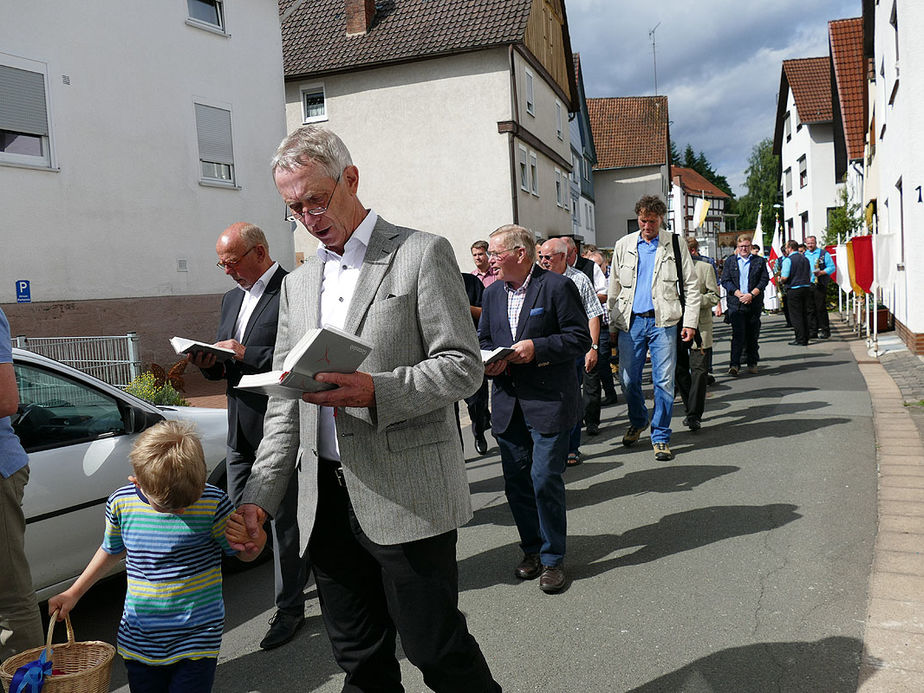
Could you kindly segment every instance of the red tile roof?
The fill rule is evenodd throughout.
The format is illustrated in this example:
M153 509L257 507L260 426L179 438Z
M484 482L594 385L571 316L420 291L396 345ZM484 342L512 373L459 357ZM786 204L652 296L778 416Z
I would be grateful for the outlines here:
M671 172L674 183L679 184L687 195L698 196L702 193L709 197L722 198L728 198L729 196L700 174L693 169L672 165Z
M863 55L863 17L829 21L829 34L831 55L834 71L841 119L843 123L848 159L854 160L863 158L865 139L865 108L864 103L866 91L865 74L865 63Z
M377 0L375 17L368 33L348 36L346 32L345 0L279 0L280 17L298 3L292 14L282 24L284 71L287 78L338 71L458 53L519 42L523 40L533 0Z
M666 164L668 156L668 100L666 96L620 97L587 99L588 112L598 160L595 170Z
M829 56L820 57L784 60L782 68L793 94L800 122L808 124L832 121L831 70L831 61ZM780 98L784 99L785 95L781 93Z

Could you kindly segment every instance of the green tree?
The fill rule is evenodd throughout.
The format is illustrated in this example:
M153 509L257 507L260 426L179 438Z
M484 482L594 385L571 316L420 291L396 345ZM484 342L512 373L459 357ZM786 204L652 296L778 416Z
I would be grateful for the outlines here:
M680 155L675 142L671 139L669 147L670 159L671 165L676 166L680 166L681 162Z
M846 185L838 191L838 205L829 212L828 223L824 238L825 245L837 244L839 235L843 242L862 228L863 220L861 213L861 205L857 203L851 203Z
M759 207L763 205L762 226L754 235L760 234L763 248L770 244L774 223L774 215L776 211L773 207L777 200L779 185L778 173L779 167L778 157L772 153L772 138L766 138L754 146L748 160L748 167L745 172L747 193L738 200L737 209L739 214L738 227L742 229L755 228Z
M692 146L688 143L684 151L683 160L683 167L692 169L696 170L696 156Z

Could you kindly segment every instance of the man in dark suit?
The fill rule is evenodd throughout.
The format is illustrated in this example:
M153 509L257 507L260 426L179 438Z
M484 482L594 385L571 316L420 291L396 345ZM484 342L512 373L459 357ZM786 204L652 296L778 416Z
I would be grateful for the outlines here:
M570 431L580 419L582 411L575 361L589 350L591 342L587 318L577 288L570 278L536 267L536 242L531 230L508 224L490 234L489 261L498 271L498 280L484 291L479 334L482 350L512 345L514 354L485 368L486 375L493 378L492 431L500 446L506 496L519 531L524 557L514 572L521 579L539 578L540 589L550 594L564 588L566 580L563 563L566 543L565 489L562 475L566 467Z
M234 349L234 359L222 362L202 354L190 357L190 361L201 368L206 379L227 381L228 431L226 463L228 494L235 506L239 506L263 433L263 422L267 404L267 396L235 389L242 376L271 370L276 338L280 288L286 271L272 260L264 233L256 225L239 222L228 227L217 241L218 266L239 285L223 296L216 346ZM268 633L261 643L262 649L271 649L290 641L304 621L304 588L307 578L307 562L300 554L296 511L297 503L297 483L293 477L286 498L274 519L275 613Z
M749 373L756 374L759 359L758 342L764 291L769 279L766 261L762 256L751 254L751 238L746 235L740 235L737 240L736 254L726 259L723 268L721 283L727 293L727 314L732 327L732 338L729 374L735 376L740 372L742 351L745 355Z

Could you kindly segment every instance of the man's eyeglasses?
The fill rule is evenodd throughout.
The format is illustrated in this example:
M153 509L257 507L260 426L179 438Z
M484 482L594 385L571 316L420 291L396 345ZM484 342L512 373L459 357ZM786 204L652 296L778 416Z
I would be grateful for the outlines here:
M550 260L555 257L555 256L565 254L561 252L558 253L546 254L539 254L538 257L541 260Z
M291 222L302 220L306 214L315 217L320 216L326 213L331 203L342 176L342 171L336 180L335 185L327 201L327 205L305 209L302 202L297 201L287 205L293 214L286 219Z
M505 255L510 252L519 248L520 246L515 247L502 250L498 251L488 251L487 254L489 258L498 258Z
M216 266L223 270L227 268L235 268L243 259L247 255L254 250L256 246L254 246L249 249L238 259L234 261L220 261L216 263Z

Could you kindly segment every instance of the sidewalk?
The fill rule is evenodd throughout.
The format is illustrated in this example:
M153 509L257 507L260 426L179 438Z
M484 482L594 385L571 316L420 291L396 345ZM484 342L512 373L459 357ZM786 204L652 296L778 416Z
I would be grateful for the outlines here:
M877 446L879 524L869 585L868 606L858 690L864 693L898 693L924 690L924 444L924 406L919 404L924 398L924 360L910 353L892 333L879 339L880 357L870 356L864 339L856 339L840 325L841 338L847 339L867 384L871 400Z

